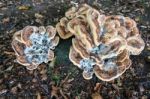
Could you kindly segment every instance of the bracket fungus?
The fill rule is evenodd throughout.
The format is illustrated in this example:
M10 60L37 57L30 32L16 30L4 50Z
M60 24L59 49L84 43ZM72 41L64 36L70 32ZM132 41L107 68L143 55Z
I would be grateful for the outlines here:
M87 10L91 9L93 8L85 4L84 4L78 7L73 7L68 10L65 14L65 17L64 17L59 20L61 21L57 23L56 28L57 31L59 35L62 39L67 39L71 37L72 36L74 35L69 31L67 27L67 23L71 20L76 17L82 17L86 15Z
M74 37L72 40L72 46L70 49L69 57L72 63L82 69L83 69L83 77L86 79L91 79L94 73L99 79L100 79L104 81L110 81L120 76L130 67L132 63L130 59L130 55L139 55L144 48L145 44L140 34L135 21L128 17L117 15L105 16L107 15L102 14L95 9L85 4L77 8L71 8L70 10L66 12L66 17L62 18L59 23L58 23L56 28L61 38L66 39L74 35ZM63 21L65 18L67 21Z
M49 61L53 60L54 56L54 52L53 51L57 45L59 41L59 37L57 36L56 35L56 29L54 27L50 26L45 27L43 26L38 27L34 26L26 26L25 28L21 30L16 32L13 37L12 46L13 50L15 51L16 57L17 62L25 66L26 66L27 69L30 70L36 69L38 65L44 62L47 63Z

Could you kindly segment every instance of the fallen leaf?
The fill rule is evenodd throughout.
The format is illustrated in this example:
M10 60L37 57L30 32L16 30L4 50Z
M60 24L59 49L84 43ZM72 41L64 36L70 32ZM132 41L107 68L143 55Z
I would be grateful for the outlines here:
M9 91L7 89L3 89L1 90L0 91L0 95L1 95L5 93Z
M103 99L101 95L100 94L96 92L97 93L93 93L92 95L92 99Z
M5 17L2 21L4 24L9 22L10 20L10 18L8 16L6 19Z
M51 98L54 97L57 99L58 98L58 94L59 88L53 85L52 85Z
M21 10L29 10L30 8L30 6L29 6L21 5L23 6L19 6L18 9Z
M41 99L41 96L39 92L37 94L37 99Z
M49 66L50 68L54 68L56 60L56 56L50 63Z
M66 95L65 95L61 89L60 88L60 93L63 97L64 99L68 99Z
M4 71L11 71L13 67L14 66L10 66Z
M38 18L43 18L44 16L38 13L35 13L35 17Z
M99 92L101 87L101 84L100 83L96 83L96 87L95 85L94 90L96 92Z

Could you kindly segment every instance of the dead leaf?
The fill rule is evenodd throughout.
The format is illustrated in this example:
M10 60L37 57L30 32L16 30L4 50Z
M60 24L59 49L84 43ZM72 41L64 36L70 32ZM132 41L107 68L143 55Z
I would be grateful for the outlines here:
M9 22L10 20L10 18L8 16L6 19L5 17L2 21L4 24Z
M60 88L60 93L63 97L64 99L68 99L66 95L65 95L61 89Z
M99 93L102 86L101 83L96 83L95 87L94 88L94 93L92 93L92 99L102 99L102 97Z
M9 91L7 89L3 89L1 90L0 91L0 95L1 95L5 93Z
M11 71L13 67L14 66L10 66L4 71Z
M47 76L48 75L45 74L41 75L42 80L41 78L42 81L47 80Z
M41 99L41 96L39 92L37 94L37 99Z
M101 95L100 94L96 92L97 93L93 93L92 95L92 99L103 99Z
M39 19L40 17L40 19L44 17L44 16L38 13L35 13L35 17Z
M17 92L17 86L16 86L12 88L11 89L11 93L16 94Z
M100 92L101 86L101 84L100 83L96 83L96 87L95 85L94 90L96 92Z
M49 67L54 68L56 60L56 57L50 62Z
M18 9L21 10L29 10L31 8L29 6L21 5L23 6L19 6Z
M52 86L51 97L55 97L57 99L58 98L58 94L59 88L53 85Z

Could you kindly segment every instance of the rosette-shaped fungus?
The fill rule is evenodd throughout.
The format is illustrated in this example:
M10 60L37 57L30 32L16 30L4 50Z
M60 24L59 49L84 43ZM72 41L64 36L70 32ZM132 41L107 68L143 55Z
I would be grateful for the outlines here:
M79 7L73 7L68 10L65 14L65 17L61 18L59 23L57 23L56 28L59 35L62 39L66 39L72 36L73 34L69 31L67 27L67 23L72 19L76 17L80 17L78 16L83 17L86 15L87 10L92 9L93 9L93 8L85 4L82 4L84 5L80 5Z
M100 79L104 81L110 81L118 77L124 73L130 66L132 63L130 59L130 55L136 55L140 54L142 50L143 50L145 45L139 33L138 29L136 25L136 22L128 17L121 16L115 15L117 16L106 16L101 14L96 10L90 7L84 11L84 14L75 14L75 16L67 22L65 24L65 32L57 31L61 33L58 34L65 34L70 33L76 37L72 39L72 46L70 49L69 57L73 64L77 66L82 69L83 69L83 77L86 79L91 79L94 72L96 76Z
M15 51L16 57L17 62L25 66L26 66L27 69L31 70L36 69L38 65L44 62L47 63L49 61L53 60L54 56L54 52L53 51L57 45L59 41L59 37L57 36L56 35L56 29L54 27L50 26L45 27L43 26L39 27L33 26L26 26L25 28L15 33L13 37L12 46L13 50Z

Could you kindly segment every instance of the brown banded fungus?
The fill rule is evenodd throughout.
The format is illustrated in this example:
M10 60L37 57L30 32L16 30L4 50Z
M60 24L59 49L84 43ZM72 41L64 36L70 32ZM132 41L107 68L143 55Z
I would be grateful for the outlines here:
M59 37L57 36L56 35L56 31L54 27L50 26L45 27L43 26L39 27L33 26L26 26L25 28L15 33L13 37L12 46L13 50L15 51L16 57L17 62L25 66L26 66L27 69L31 70L36 69L38 65L44 62L47 63L49 61L53 60L54 56L54 52L53 51L57 45L59 41Z
M104 81L110 81L118 77L124 73L131 65L132 63L130 59L130 55L139 55L144 48L145 44L140 35L135 21L128 17L120 16L118 15L106 16L102 14L93 8L88 6L89 5L82 5L81 7L77 8L72 8L67 12L66 13L66 17L65 17L67 20L65 24L62 21L63 17L57 25L57 30L61 38L65 39L70 37L74 34L74 38L72 40L72 46L70 49L69 57L73 64L77 66L82 69L83 69L83 77L86 79L91 79L93 74L94 74L100 79ZM68 18L67 16L69 13L70 17ZM79 10L81 9L86 9L84 10ZM69 33L69 36L65 36L68 35Z
M72 36L73 36L72 32L68 30L67 25L67 23L71 20L76 17L81 17L79 18L86 16L86 14L87 10L92 9L94 9L89 6L85 4L84 4L78 7L73 7L68 10L65 14L65 17L61 18L59 23L57 23L56 28L57 31L59 35L62 39L67 39L71 37Z

